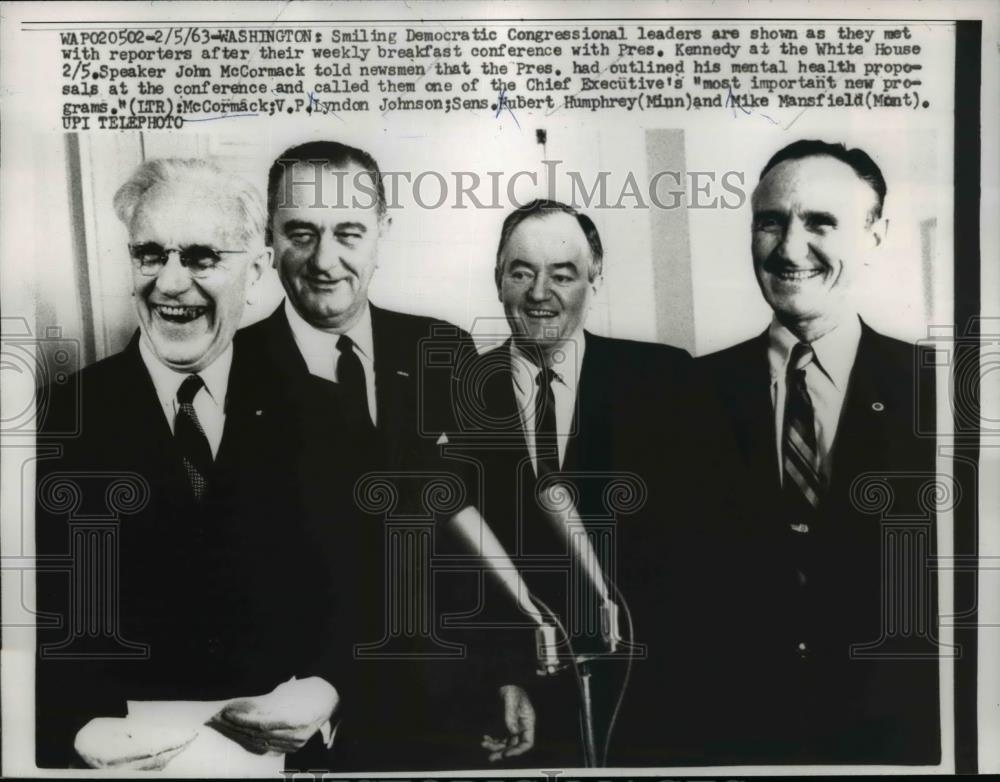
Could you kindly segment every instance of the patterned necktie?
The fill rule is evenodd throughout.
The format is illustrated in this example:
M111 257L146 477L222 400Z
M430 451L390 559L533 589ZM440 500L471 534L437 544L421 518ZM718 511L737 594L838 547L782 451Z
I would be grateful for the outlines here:
M354 350L354 342L346 335L340 335L336 345L339 352L339 356L337 364L337 382L342 392L346 407L350 415L365 424L370 426L372 422L369 410L365 374L360 360Z
M541 478L553 472L559 472L559 466L555 398L551 383L560 376L548 367L539 370L536 379L537 391L535 395L535 447L537 463L537 477Z
M814 411L806 384L806 367L814 360L814 352L808 344L797 343L792 351L787 370L787 391L784 415L783 432L783 491L793 510L811 518L823 495L823 479L819 470L819 455L816 441Z
M182 457L185 470L196 498L201 499L206 491L208 478L213 462L211 448L193 406L193 399L204 386L202 378L196 374L191 374L183 381L177 393L178 408L175 419L174 436Z

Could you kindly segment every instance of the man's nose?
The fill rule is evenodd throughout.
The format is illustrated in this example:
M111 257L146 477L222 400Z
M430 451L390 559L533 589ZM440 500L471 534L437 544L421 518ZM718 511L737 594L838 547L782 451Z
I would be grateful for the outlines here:
M542 301L549 297L549 280L547 275L543 274L539 274L534 279L528 290L528 295L531 300L538 301Z
M167 260L157 276L155 284L158 291L167 296L175 296L187 290L192 284L191 273L181 262L178 250L174 249L167 251Z
M329 237L324 236L319 239L318 244L310 260L310 264L318 271L325 272L331 270L342 264L340 256L339 248L334 240Z
M794 264L802 263L808 259L810 251L809 243L810 239L809 234L801 220L791 219L785 229L778 250L782 258Z

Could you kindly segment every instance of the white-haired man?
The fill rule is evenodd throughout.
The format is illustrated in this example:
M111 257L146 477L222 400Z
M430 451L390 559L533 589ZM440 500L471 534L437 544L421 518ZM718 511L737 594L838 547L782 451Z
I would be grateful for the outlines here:
M144 162L114 196L115 211L126 226L138 330L125 350L81 370L72 395L52 388L39 412L39 442L58 444L58 457L39 461L36 536L39 555L69 562L69 572L43 568L38 577L39 609L60 621L38 627L36 754L39 767L93 766L135 770L161 768L189 746L188 739L166 732L93 719L125 716L129 700L225 701L208 724L256 753L296 752L328 723L338 701L326 664L322 623L313 622L302 605L324 589L299 523L297 463L304 441L255 357L232 342L247 302L271 256L264 243L265 206L255 188L207 160L160 159ZM76 545L80 538L105 534L103 553ZM71 507L52 500L65 488L78 501ZM105 521L100 533L79 518L96 514ZM78 431L75 437L52 438L49 433Z

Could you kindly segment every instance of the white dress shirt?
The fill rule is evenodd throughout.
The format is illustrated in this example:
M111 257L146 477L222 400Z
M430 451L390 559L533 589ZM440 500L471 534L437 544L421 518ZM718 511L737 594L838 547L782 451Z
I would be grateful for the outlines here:
M295 341L311 374L333 382L338 382L336 370L340 352L336 346L341 334L319 330L304 320L286 298L284 303L285 311ZM345 334L354 342L354 352L358 357L364 372L369 413L372 423L377 426L377 411L374 360L374 349L371 314L370 308L366 305L364 311L356 323Z
M585 341L581 333L577 338L568 340L564 348L554 352L550 368L556 375L551 384L555 402L556 422L559 465L563 465L569 436L576 431L574 419L580 369L582 365ZM545 392L538 388L536 381L540 368L512 342L511 349L513 388L519 411L522 428L534 470L538 475L538 464L535 440L535 406L536 394Z
M806 386L813 407L817 446L820 460L820 469L828 481L831 477L832 461L831 456L851 372L856 356L861 333L860 320L854 315L827 334L811 343L815 358L805 369ZM783 420L787 395L786 372L792 349L800 340L774 318L768 330L768 356L771 384L771 396L775 414L775 438L777 447L779 478L783 478Z
M225 404L233 352L232 344L208 367L198 373L205 385L195 396L192 403L199 422L210 446L213 458L217 455L222 439L225 421ZM173 434L178 407L177 394L180 386L191 373L179 372L164 365L155 355L143 335L140 339L139 348L141 357L153 382L161 406Z

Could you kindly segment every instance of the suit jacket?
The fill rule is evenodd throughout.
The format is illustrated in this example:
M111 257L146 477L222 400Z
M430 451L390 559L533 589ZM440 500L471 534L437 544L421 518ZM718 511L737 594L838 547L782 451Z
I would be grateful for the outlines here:
M794 532L783 515L767 352L767 334L699 360L714 381L743 460L742 489L750 521L729 536L727 605L713 608L727 615L727 636L739 639L738 655L723 668L729 675L715 685L730 694L720 700L710 732L716 756L738 762L859 763L931 764L940 761L936 587L929 560L935 550L934 514L925 493L935 471L935 440L917 436L917 422L934 420L933 378L917 374L922 360L914 346L883 336L864 325L831 455L833 472L816 521L806 532Z
M292 676L321 675L334 682L350 654L338 657L312 615L311 602L329 591L304 527L297 464L306 452L304 430L298 428L252 354L236 343L228 387L225 428L205 497L196 502L154 387L138 351L138 333L124 351L80 371L77 383L47 391L39 408L36 539L42 562L38 579L37 757L40 767L65 767L79 762L72 748L75 734L93 716L124 716L126 699L208 700L264 694ZM77 431L76 437L48 434Z
M687 719L675 702L678 682L692 674L681 670L679 652L700 645L692 623L690 595L712 579L708 568L694 570L686 564L712 539L711 531L726 522L722 487L706 490L726 453L725 433L716 429L720 416L709 393L699 383L687 352L669 346L605 338L588 333L578 384L574 428L567 445L560 475L573 487L578 511L596 543L606 578L619 589L615 601L631 610L636 657L610 746L609 765L670 765L678 755L671 739L673 722ZM480 383L482 410L464 410L462 442L453 441L452 451L464 450L478 465L476 486L486 518L533 591L563 605L552 606L572 628L576 651L596 651L594 626L586 627L588 613L566 609L567 587L552 589L553 580L564 584L573 559L538 508L534 493L536 484L512 388L510 341L482 355L466 374ZM540 696L538 742L544 759L580 765L575 726L576 695L569 670L563 687L543 684L529 672L521 680L533 693L548 687L554 691ZM595 716L601 745L626 669L624 653L599 664L595 671ZM521 657L526 668L533 667L532 639L526 628ZM621 613L622 636L629 640L627 614ZM594 596L583 588L576 609ZM525 762L537 763L538 754L525 756ZM545 748L554 737L559 746Z
M478 734L466 723L442 727L460 709L454 700L476 679L460 652L461 640L447 641L440 619L449 609L448 580L435 577L429 558L448 549L435 516L460 509L434 500L431 486L440 474L456 469L440 460L439 435L451 429L453 365L474 348L469 334L443 321L371 307L378 424L377 431L340 418L336 384L311 375L293 337L282 305L269 317L241 331L240 336L290 398L300 417L315 426L333 418L341 429L328 437L329 453L346 450L350 458L339 483L329 486L327 465L305 477L309 525L333 571L338 571L350 597L350 621L329 614L341 638L364 649L353 662L350 705L344 700L343 720L331 756L312 758L307 768L386 770L469 768L481 759ZM401 607L392 600L417 600L423 594L429 599L422 605ZM331 524L330 509L351 520L349 530L341 523Z
M439 435L451 429L452 412L451 397L452 368L459 356L475 349L467 332L445 321L387 310L369 303L372 323L378 428L379 464L386 470L404 469L419 464L434 456ZM282 304L269 317L242 330L241 337L259 349L284 383L298 389L304 384L312 384L306 363L296 345Z

